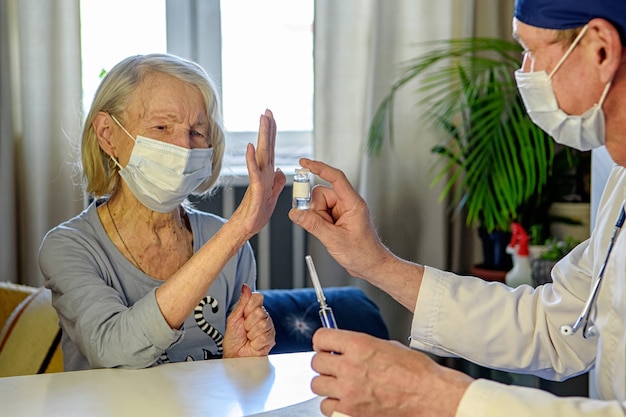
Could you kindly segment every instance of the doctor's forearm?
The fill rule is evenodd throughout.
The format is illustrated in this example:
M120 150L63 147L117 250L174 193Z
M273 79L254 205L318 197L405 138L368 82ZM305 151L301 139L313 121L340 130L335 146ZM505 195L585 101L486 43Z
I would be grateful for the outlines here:
M424 271L424 266L404 260L394 255L390 255L381 265L362 277L369 282L387 293L411 312L414 312L416 302Z

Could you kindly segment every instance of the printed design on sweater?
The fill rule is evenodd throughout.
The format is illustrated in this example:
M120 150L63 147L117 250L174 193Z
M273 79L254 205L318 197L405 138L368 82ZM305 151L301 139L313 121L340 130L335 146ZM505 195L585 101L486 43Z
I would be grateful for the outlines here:
M217 353L220 357L223 353L223 336L218 329L214 328L211 324L207 322L204 316L204 307L209 304L213 314L217 313L219 309L218 301L214 298L209 296L203 298L194 311L194 317L197 324L203 332L213 339L218 349ZM205 357L207 353L205 350Z
M207 305L211 307L211 312L214 314L218 312L219 308L219 304L217 300L211 296L205 296L194 309L194 318L199 328L210 337L213 339L217 347L217 354L214 354L210 351L203 348L204 360L223 357L223 336L220 331L212 326L206 319L204 315L204 309ZM160 364L171 362L166 351L164 351L156 362ZM194 361L193 357L190 355L186 357L185 361Z

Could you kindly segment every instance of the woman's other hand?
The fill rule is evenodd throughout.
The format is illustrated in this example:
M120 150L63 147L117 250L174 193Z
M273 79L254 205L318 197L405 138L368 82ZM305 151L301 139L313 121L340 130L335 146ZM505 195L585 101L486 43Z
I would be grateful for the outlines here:
M250 287L243 285L241 297L235 308L227 319L226 328L226 332L223 345L224 349L224 358L235 357L264 356L269 354L269 352L275 344L275 329L271 318L263 306L263 294L251 291Z

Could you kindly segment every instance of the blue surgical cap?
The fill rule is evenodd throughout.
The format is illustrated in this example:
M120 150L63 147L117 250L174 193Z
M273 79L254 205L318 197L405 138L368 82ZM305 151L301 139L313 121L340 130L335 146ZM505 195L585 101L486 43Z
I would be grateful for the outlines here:
M619 32L623 43L625 39L626 29L626 0L515 0L514 17L525 24L541 28L562 30L575 28L583 26L594 18L602 18L612 23Z

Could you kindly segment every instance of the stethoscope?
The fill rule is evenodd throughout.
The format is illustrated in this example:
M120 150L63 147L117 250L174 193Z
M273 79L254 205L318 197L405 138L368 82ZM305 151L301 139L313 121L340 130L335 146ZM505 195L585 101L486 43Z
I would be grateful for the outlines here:
M624 207L626 203L624 203L621 209L613 230L606 256L599 272L598 277L587 301L581 313L573 326L565 325L561 326L560 330L562 334L567 336L572 335L578 331L583 326L583 337L586 339L597 335L596 328L591 318L591 312L595 307L597 298L605 270L616 239L619 232L624 223L626 216Z

